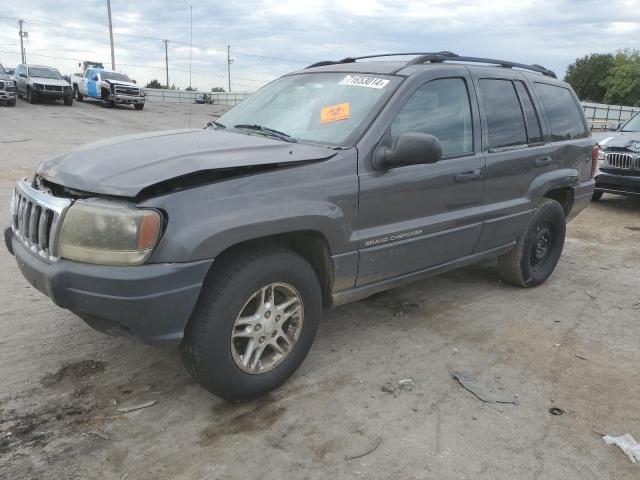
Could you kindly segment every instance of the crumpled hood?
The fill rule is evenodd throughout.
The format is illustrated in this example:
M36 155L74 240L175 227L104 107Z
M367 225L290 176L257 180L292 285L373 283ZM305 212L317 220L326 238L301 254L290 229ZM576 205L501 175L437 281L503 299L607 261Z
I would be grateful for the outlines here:
M604 132L592 135L602 148L627 148L634 143L640 143L640 132L626 132L617 131L613 132Z
M66 80L62 79L47 78L37 77L30 77L31 81L35 84L45 85L50 86L65 86L69 87L70 85Z
M141 88L140 86L131 82L120 81L120 80L105 79L104 81L111 84L116 85L128 86L129 87Z
M47 180L73 189L100 194L134 197L143 189L160 182L193 173L240 167L324 160L335 155L335 151L325 147L291 143L255 135L249 135L210 129L184 129L123 136L87 144L69 152L44 161L37 169L37 174Z

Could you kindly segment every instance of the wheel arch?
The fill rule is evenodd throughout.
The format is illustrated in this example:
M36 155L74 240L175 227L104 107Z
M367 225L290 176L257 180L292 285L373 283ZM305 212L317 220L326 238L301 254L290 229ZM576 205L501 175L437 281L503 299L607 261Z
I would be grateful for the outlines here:
M217 255L207 275L216 275L216 266L221 264L227 258L236 254L239 250L250 249L260 249L269 246L278 246L286 248L298 254L310 264L316 273L322 289L323 304L329 305L334 281L334 271L329 244L324 234L316 230L297 230L267 235L249 239L228 246Z

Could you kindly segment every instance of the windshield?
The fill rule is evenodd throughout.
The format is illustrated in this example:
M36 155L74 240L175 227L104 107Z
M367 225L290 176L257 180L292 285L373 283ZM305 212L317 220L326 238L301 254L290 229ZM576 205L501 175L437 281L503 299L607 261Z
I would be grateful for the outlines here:
M57 70L45 67L28 67L28 76L33 77L47 78L60 79L62 78L60 74Z
M0 65L0 74L6 74L6 72L1 63Z
M627 123L622 126L621 131L623 131L640 132L640 114L636 114L635 116L630 119Z
M127 75L120 73L115 72L101 71L100 73L102 81L103 80L113 80L127 82L131 82L131 80Z
M373 74L323 73L309 73L283 77L264 87L222 116L217 122L218 126L223 125L227 128L237 126L258 126L280 132L299 141L344 146L353 145L377 112L394 91L401 80L397 77Z

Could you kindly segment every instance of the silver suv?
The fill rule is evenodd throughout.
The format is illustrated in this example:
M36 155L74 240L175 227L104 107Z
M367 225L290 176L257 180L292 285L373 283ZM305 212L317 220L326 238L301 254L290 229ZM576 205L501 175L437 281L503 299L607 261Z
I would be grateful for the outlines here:
M11 76L7 73L1 63L0 66L0 103L4 103L9 106L15 106L16 102L16 86L15 82Z
M71 106L73 102L73 92L70 84L62 76L59 71L53 68L45 66L29 65L21 64L16 67L15 73L15 77L17 85L17 96L21 98L25 97L30 103L34 104L41 100L47 99L52 100L63 100L65 105Z

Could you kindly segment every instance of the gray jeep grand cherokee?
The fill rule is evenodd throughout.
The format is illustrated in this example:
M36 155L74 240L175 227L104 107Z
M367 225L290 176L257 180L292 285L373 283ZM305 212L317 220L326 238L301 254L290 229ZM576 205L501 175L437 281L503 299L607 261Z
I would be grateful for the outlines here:
M294 372L310 349L324 307L340 305L413 281L495 256L504 279L523 288L537 285L549 278L562 253L566 223L590 203L597 152L573 90L543 67L443 53L413 55L410 61L370 61L368 57L321 62L272 82L206 128L133 135L90 144L43 162L32 179L18 183L11 207L13 223L5 232L6 242L27 280L61 307L69 309L99 331L136 337L147 344L178 344L187 370L208 390L230 401L252 398L278 386Z

